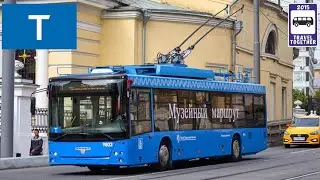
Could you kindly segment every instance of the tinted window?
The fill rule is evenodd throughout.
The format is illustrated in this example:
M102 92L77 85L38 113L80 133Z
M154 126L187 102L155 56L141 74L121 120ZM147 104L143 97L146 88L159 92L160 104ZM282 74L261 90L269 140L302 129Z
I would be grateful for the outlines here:
M132 134L135 135L150 132L152 131L152 126L150 112L151 112L150 105L150 90L146 89L134 89L134 91L137 91L139 101L138 105L134 105L133 102L133 98L130 98L130 116L132 128Z
M172 91L164 89L157 89L154 91L155 123L157 128L162 131L171 130L219 129L234 128L265 127L266 124L265 119L265 113L264 96L248 94L230 93L220 93L192 91Z
M155 89L154 92L154 111L155 127L155 131L163 131L174 130L177 125L173 117L172 118L169 112L169 105L172 108L176 107L177 103L177 92L175 91L163 89ZM174 115L177 116L177 114Z
M170 113L173 112L177 114L177 117L175 117L175 121L177 121L177 125L176 129L187 130L197 129L196 128L196 124L195 117L197 117L196 112L191 110L194 108L197 108L202 105L196 103L196 92L194 91L178 91L178 106L174 106L177 108L173 109L169 108Z

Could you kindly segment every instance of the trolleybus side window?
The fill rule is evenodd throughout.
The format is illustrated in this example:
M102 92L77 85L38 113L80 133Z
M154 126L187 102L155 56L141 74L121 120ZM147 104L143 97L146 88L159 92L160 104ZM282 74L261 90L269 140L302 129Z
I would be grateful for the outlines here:
M173 109L173 106L177 104L177 91L165 89L154 89L154 111L155 127L155 131L170 131L175 130L176 125L175 124L175 120L172 118L170 118L170 113L169 106L170 104Z
M244 102L245 106L245 118L247 122L246 125L248 127L254 127L256 126L256 122L254 118L253 107L253 96L251 94L247 94L246 93Z
M210 112L211 110L210 117L212 120L212 129L217 129L224 128L224 127L223 123L225 119L223 117L223 109L227 108L226 107L226 97L224 93L219 93L211 92L210 95L210 101L211 107ZM221 111L222 113L222 114L220 113Z
M201 115L202 113L202 115L196 119L197 128L195 129L212 129L211 113L210 112L211 106L209 98L209 93L205 92L196 92L196 107L199 108L203 108Z
M237 128L246 127L247 123L246 115L245 104L244 105L246 95L242 94L232 94L232 108L236 110L237 110L236 116L234 122L234 127Z
M196 129L196 119L194 115L189 112L185 112L190 108L197 108L198 105L196 103L196 92L194 91L186 91L180 90L182 91L178 91L178 104L177 108L181 109L178 111L180 112L175 111L177 112L177 116L175 119L176 123L176 130L180 129L181 130L189 130ZM178 116L179 114L179 118Z
M151 115L150 96L150 90L148 89L135 89L134 88L133 93L135 90L138 97L138 103L137 104L133 103L133 97L135 96L131 96L130 101L130 117L132 124L132 134L135 135L151 132L152 130Z
M265 117L265 110L264 101L264 97L260 95L256 95L255 97L254 95L254 118L257 119L257 126L260 127L264 127L266 126Z

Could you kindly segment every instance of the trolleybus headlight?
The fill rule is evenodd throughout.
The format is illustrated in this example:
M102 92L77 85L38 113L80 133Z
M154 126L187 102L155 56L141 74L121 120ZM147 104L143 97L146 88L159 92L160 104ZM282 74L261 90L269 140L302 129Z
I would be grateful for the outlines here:
M57 152L54 152L53 155L56 156L57 156Z
M114 152L114 155L117 156L118 154L118 152Z
M120 151L120 155L123 155L123 153L124 152Z

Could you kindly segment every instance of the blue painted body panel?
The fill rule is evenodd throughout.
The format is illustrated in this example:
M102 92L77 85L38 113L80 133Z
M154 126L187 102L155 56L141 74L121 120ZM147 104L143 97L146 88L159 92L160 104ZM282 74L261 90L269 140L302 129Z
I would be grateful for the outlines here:
M266 149L268 145L267 140L267 128L243 128L241 129L223 129L209 130L187 131L177 131L149 133L136 136L125 140L113 141L113 147L104 147L102 142L49 142L50 151L49 155L50 165L77 165L81 166L92 165L119 166L133 166L156 163L159 143L163 137L169 137L171 141L173 149L172 154L172 160L182 160L198 158L223 156L231 154L231 144L233 135L237 133L241 135L242 153L243 155L254 154ZM86 155L81 155L79 151L74 149L77 147L89 147L92 149L84 154ZM118 160L122 158L122 163ZM55 157L54 153L58 153ZM114 155L116 151L118 154Z
M250 93L261 94L265 94L266 90L265 91L265 86L261 85L244 83L237 83L221 81L207 80L196 80L177 78L173 78L153 76L128 75L128 79L134 80L132 86L137 87L161 88L172 89L198 90L203 91L208 91L227 92Z
M167 66L156 66L156 75L161 76L171 76L189 78L198 78L205 79L209 78L213 79L214 77L214 72L211 70L207 70L192 68L181 67ZM192 74L190 73L192 70Z
M231 155L232 136L237 133L241 136L241 150L243 155L255 154L266 149L268 145L267 128L250 128L228 129L197 130L179 131L170 131L154 132L154 114L151 112L152 120L152 132L117 141L112 141L112 147L109 147L111 142L49 142L49 165L76 165L80 166L93 165L116 166L133 166L156 163L158 158L157 155L161 139L165 137L170 137L172 148L172 160L182 160L206 157L213 157ZM153 95L153 88L180 89L219 92L234 92L241 93L266 94L265 86L257 84L219 81L214 80L215 73L210 70L204 70L192 68L188 68L183 65L144 65L142 66L106 67L127 75L129 79L133 80L132 87L140 87L151 88L151 94ZM92 149L81 155L79 150L74 150L78 147L84 147ZM89 77L93 69L89 69ZM70 78L77 75L71 75ZM102 67L96 69L104 69ZM151 105L153 104L151 97ZM153 106L151 106L153 112Z

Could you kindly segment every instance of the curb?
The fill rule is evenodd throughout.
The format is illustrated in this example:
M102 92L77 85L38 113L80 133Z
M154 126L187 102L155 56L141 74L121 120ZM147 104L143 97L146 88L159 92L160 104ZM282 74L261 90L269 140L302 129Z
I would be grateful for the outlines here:
M48 156L40 156L36 157L22 157L16 158L18 157L10 158L0 158L0 170L11 169L27 168L36 167L44 167L49 165L49 163Z

